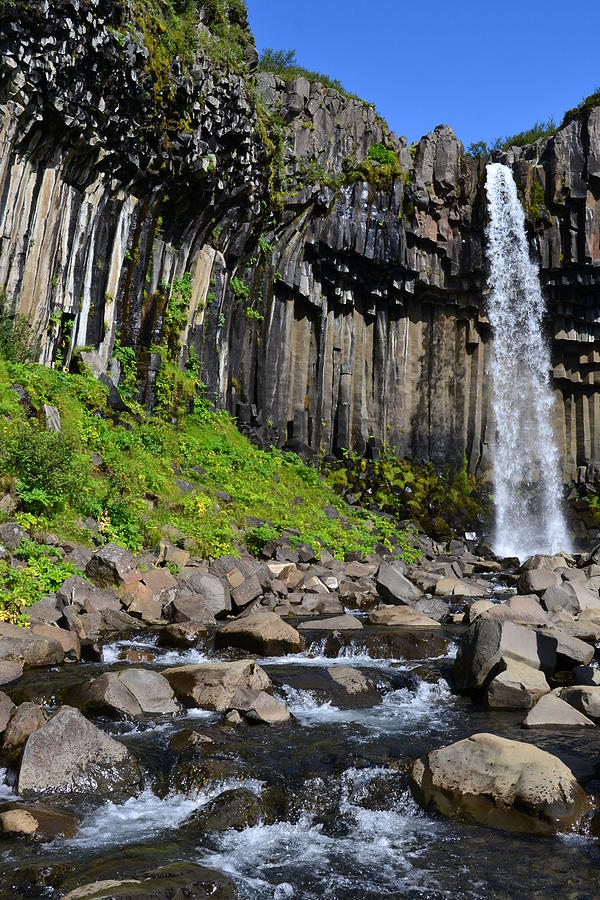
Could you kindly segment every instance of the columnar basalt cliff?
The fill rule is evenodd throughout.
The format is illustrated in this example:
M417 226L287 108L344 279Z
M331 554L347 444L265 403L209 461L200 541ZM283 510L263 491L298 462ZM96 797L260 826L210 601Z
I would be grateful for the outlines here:
M77 349L95 348L99 364L109 368L116 339L136 349L142 401L150 408L165 330L165 309L173 279L192 274L187 323L181 334L180 365L197 358L208 391L260 439L328 452L386 442L402 455L458 463L466 456L471 470L487 472L493 435L487 367L491 344L485 304L483 160L468 156L450 128L442 125L410 147L390 132L371 106L300 77L289 85L270 73L255 73L256 53L242 14L234 23L239 47L235 66L216 50L215 3L207 2L200 16L198 52L188 65L176 59L160 83L134 3L58 0L50 4L1 4L0 284L11 302L35 324L46 364L77 365ZM543 141L505 154L521 189L549 300L558 432L566 478L587 478L600 457L600 413L595 342L600 294L600 109L595 109ZM378 146L394 150L394 165L380 163L371 151Z

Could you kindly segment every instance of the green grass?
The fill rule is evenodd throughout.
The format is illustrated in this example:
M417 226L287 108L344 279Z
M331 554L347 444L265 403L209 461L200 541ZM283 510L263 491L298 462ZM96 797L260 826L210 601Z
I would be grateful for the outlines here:
M584 117L588 113L595 107L600 105L600 87L595 89L595 91L587 97L583 99L579 105L567 111L564 116L561 125L562 128L571 122Z
M11 516L28 529L50 533L89 544L92 538L80 521L89 516L99 521L101 538L137 550L155 545L167 524L181 530L201 557L216 557L234 551L239 542L256 549L257 533L245 523L248 516L263 521L272 536L289 529L298 530L292 541L309 544L317 551L324 546L341 559L348 551L370 552L378 542L400 541L407 558L415 558L409 534L374 515L351 511L314 468L306 465L294 454L259 449L237 430L234 422L225 412L215 412L196 393L197 383L192 375L178 371L165 354L158 384L158 413L148 418L132 403L135 413L115 423L101 414L105 406L105 388L88 375L67 374L36 365L0 360L0 487L15 490L20 500L19 511ZM34 420L27 420L10 385L18 382L27 390L36 409L46 402L59 407L63 433L50 435ZM337 506L341 517L332 521L325 516L324 506ZM91 464L92 451L101 455L105 463L97 469ZM230 494L232 503L224 503L215 496L219 490ZM194 486L188 494L181 491L177 478ZM186 405L194 410L185 414Z
M259 62L259 70L271 72L284 80L286 83L290 83L298 78L303 77L312 82L317 82L326 87L334 90L346 97L364 102L356 95L349 92L339 80L318 72L309 70L300 65L297 59L295 50L279 50L271 48L264 48L261 52Z
M489 157L493 151L505 151L512 147L520 147L528 145L541 138L553 136L559 127L551 116L548 120L537 121L528 129L509 136L501 136L490 142L481 141L470 144L467 150L468 154L475 157Z

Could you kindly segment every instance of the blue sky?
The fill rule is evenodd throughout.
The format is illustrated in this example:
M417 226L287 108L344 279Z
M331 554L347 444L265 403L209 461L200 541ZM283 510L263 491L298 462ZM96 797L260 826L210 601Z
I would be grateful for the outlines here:
M464 144L522 131L540 119L557 118L600 85L600 0L544 0L540 2L505 0L501 3L488 0L409 2L402 0L300 0L247 0L250 22L259 48L296 49L300 64L339 79L349 90L374 102L393 130L413 141L442 122L450 124Z

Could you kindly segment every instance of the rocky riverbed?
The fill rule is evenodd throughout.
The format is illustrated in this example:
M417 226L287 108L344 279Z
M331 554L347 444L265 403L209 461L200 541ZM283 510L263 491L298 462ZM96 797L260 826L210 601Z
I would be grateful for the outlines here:
M600 632L600 555L535 557L522 566L457 541L442 546L422 537L423 558L412 567L381 555L338 562L325 553L319 558L285 538L267 545L261 559L228 557L203 562L165 539L154 552L137 558L110 544L94 552L56 542L56 552L82 571L29 610L30 628L0 624L2 771L0 818L1 897L71 897L417 897L547 896L588 897L597 895L598 734L600 674L595 658ZM3 525L0 540L7 559L28 536L18 526Z

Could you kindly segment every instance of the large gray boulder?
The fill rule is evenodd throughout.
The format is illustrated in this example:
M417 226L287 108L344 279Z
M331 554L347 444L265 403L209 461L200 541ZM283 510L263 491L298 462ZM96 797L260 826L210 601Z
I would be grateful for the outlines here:
M267 691L271 686L271 682L265 671L252 660L242 660L233 662L224 662L176 667L164 670L162 674L167 678L177 697L186 707L197 707L210 710L224 711L231 708L237 692L241 688L256 692Z
M384 601L390 604L411 604L423 596L421 591L405 577L403 563L383 563L379 569L376 585L377 591Z
M561 578L559 574L547 568L527 570L521 574L518 581L518 589L519 593L525 595L533 593L540 594L548 589L561 584Z
M529 744L482 733L430 753L414 763L411 772L411 787L418 802L427 809L432 807L447 817L459 816L489 826L511 831L548 835L561 831L569 831L576 827L592 804L568 767L554 756Z
M226 647L235 647L264 656L275 656L291 653L298 653L303 649L304 641L296 629L282 620L280 616L273 612L259 611L220 626L215 635L215 646L217 650Z
M565 581L557 585L550 587L542 593L542 602L545 608L551 615L564 611L577 615L584 610L592 609L600 609L600 598L598 593L590 591L585 585L576 581Z
M594 657L595 648L588 643L577 638L561 627L551 626L543 629L543 633L557 640L557 646L556 651L557 655L558 665L566 665L570 667L577 665L588 665Z
M53 666L62 663L64 659L64 651L59 641L35 634L28 629L7 623L0 623L0 660L17 660L22 662L24 666L35 667Z
M167 679L159 673L143 669L129 668L118 672L106 672L72 692L69 699L83 711L93 714L102 714L120 718L139 718L147 714L158 715L174 715L179 709L173 691Z
M134 561L131 553L125 549L113 544L107 544L95 553L87 565L85 572L92 582L99 587L107 587L114 586L119 587L125 583L134 566Z
M231 612L232 607L230 590L225 580L214 575L197 573L192 575L188 580L187 585L188 589L193 593L200 594L204 599L205 605L208 611L216 618L222 618Z
M487 620L480 616L467 630L461 640L453 670L455 685L459 690L480 689L489 678L506 668L506 661L511 660L522 663L551 674L555 669L557 640L552 637L512 623Z
M138 763L126 747L108 736L85 718L78 710L68 706L62 706L52 718L29 737L25 746L18 776L18 791L22 796L53 791L59 793L82 794L110 793L139 787L141 779Z
M591 719L600 720L600 686L572 685L559 689L557 693L561 699Z

